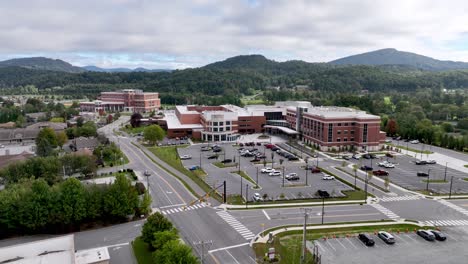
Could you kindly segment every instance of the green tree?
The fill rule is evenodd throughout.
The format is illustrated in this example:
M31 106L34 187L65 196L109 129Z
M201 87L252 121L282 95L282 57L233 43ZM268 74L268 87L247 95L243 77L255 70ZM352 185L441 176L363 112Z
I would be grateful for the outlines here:
M150 125L145 128L143 132L144 134L144 139L148 141L153 145L158 141L162 140L164 138L165 134L164 130L159 126L157 125Z
M51 128L50 128L47 127L40 130L36 139L36 144L38 141L39 140L43 139L47 140L50 145L54 148L58 146L57 141L57 136L54 130Z
M50 122L60 123L64 123L65 121L63 117L54 117L50 119Z
M83 126L78 129L79 133L79 137L80 136L88 137L97 136L97 128L95 123L91 121L89 121L85 123L84 122Z
M62 149L64 144L68 141L68 137L65 131L61 131L57 133L57 142L58 146Z
M86 216L86 193L84 187L78 179L72 178L68 178L65 182L61 183L59 187L60 203L61 214L62 218L60 220L63 224L80 223Z
M18 115L18 116L15 123L16 125L16 127L23 127L24 124L26 120L25 119L23 115Z
M145 215L145 216L150 214L152 209L151 207L152 199L147 189L144 194L142 199L140 200L139 204L139 208L138 210L140 215Z
M172 230L173 226L171 222L160 213L156 212L148 217L147 220L143 226L142 231L142 237L143 241L144 241L150 245L151 245L153 240L155 240L155 233L158 232Z
M45 138L36 138L36 154L41 157L44 157L52 155L54 153L54 149L51 143Z
M110 187L104 201L104 207L110 215L118 219L124 218L128 216L133 215L138 207L138 195L136 190L131 184L129 179L122 175L118 175L114 183Z
M179 239L179 237L176 229L170 229L172 230L168 230L156 232L154 234L154 239L151 244L153 249L155 250L159 250L163 248L164 245L171 241Z
M23 195L19 196L18 201L17 215L15 217L18 221L20 225L30 231L33 231L44 228L47 224L50 216L52 196L51 190L48 184L44 180L40 179L32 182L30 186L30 191L23 192Z
M181 243L177 240L171 240L164 245L161 249L154 252L153 255L153 263L177 264L183 263L186 264L194 264L199 263L196 257L193 256L191 248Z

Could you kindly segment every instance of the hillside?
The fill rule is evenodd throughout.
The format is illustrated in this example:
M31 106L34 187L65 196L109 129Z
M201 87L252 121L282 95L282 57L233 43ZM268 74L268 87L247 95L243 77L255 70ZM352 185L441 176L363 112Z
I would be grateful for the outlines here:
M148 69L140 67L134 69L126 68L101 68L96 66L90 65L91 66L86 66L82 67L83 69L87 71L98 72L168 72L172 70L166 69Z
M329 62L330 64L339 65L406 65L429 71L439 71L461 69L468 69L468 63L464 62L446 61L439 60L429 57L409 52L400 51L390 48L388 49L383 49L342 58Z
M63 72L76 73L85 72L82 68L74 66L64 61L57 59L53 59L42 57L33 57L29 58L19 58L2 61L0 61L0 67L20 67L30 69L41 70L56 71Z

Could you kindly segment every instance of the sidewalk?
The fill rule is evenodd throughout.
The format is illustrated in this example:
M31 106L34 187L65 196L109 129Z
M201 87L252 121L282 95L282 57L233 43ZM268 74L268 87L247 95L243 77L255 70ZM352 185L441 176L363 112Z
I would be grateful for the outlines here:
M410 222L406 222L403 220L395 222L386 222L364 223L349 224L327 225L323 225L307 226L306 229L309 230L319 229L332 228L341 228L352 227L371 226L394 225L407 224L411 224L423 227L424 225L420 223ZM272 233L273 236L286 231L299 230L303 230L303 226L300 226L296 227L289 227L278 229L267 233ZM257 235L258 239L257 240L253 239L251 240L256 242L257 243L267 243L269 237L268 235L262 236L259 234ZM269 230L264 230L267 231Z
M262 208L283 207L308 206L321 205L322 205L322 201L318 201L320 202L311 202L293 203L289 203L267 204L262 204L248 205L247 209L250 208ZM323 203L326 205L346 205L344 204L366 203L366 201L364 200L349 200L347 201L327 201ZM218 208L227 210L230 209L246 209L245 203L244 205L239 205L221 204Z

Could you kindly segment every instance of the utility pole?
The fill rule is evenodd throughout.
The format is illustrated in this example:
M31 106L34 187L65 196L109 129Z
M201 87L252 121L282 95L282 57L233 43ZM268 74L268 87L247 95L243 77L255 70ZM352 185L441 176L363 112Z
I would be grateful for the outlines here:
M239 164L238 168L238 172L240 175L241 161L241 156L239 151L239 162L238 166Z
M150 194L150 189L149 176L150 176L149 173L146 173L145 177L146 176L148 190L148 194Z
M321 223L323 226L324 222L324 212L325 214L324 209L324 204L325 196L322 196L322 214L321 217L322 215Z
M284 172L285 168L286 167L282 166L282 187L284 187L285 176Z
M200 153L199 158L199 166L201 170L202 167L202 156L201 152L202 154L201 150L200 152L199 155Z
M447 173L447 168L448 162L446 162L445 170L444 177L444 181L446 181Z
M430 179L430 173L431 169L428 169L428 178L426 184L427 182L426 187L426 191L428 192L429 183Z
M300 262L301 264L305 263L306 249L306 232L307 220L309 213L312 209L313 208L302 208L300 209L304 210L304 218L303 233L302 250Z
M455 176L451 176L450 188L449 195L449 199L451 199L452 190L453 178Z
M306 180L305 183L307 187L308 185L308 168L309 170L308 165L308 157L305 158L306 164Z
M204 264L205 250L212 246L213 242L211 240L209 241L202 241L194 242L195 247L196 246L200 245L201 247L201 252L200 256L201 264Z
M243 189L243 178L240 174L239 172L239 176L241 177L241 181L240 185L241 189L240 187L241 193L241 195L240 193L242 199Z

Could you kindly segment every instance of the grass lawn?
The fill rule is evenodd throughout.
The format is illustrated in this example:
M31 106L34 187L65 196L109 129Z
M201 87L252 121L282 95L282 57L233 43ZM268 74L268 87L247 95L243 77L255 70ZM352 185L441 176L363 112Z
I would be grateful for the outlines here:
M296 230L279 233L271 244L254 243L253 248L258 258L262 258L269 248L274 247L276 251L280 256L280 260L279 264L287 264L300 263L302 239L302 230ZM384 230L390 232L402 231L418 229L421 227L409 224L389 225L382 224L381 226L362 226L358 227L336 228L319 229L313 230L308 230L306 236L307 240L314 240L322 238L326 236L328 237L333 236L342 237L348 234L354 234L364 232L373 232L377 230ZM308 252L306 263L312 263L312 255Z
M211 187L207 184L203 180L201 176L205 176L207 174L202 170L190 171L184 167L180 160L177 150L178 147L187 147L185 146L169 146L167 147L148 147L148 151L149 150L160 159L175 169L184 174L194 181L198 185L207 193L212 191ZM222 199L214 194L212 197L218 199Z
M219 168L221 168L236 167L237 165L237 163L226 163L228 164L220 162L216 162L214 163L213 164L213 165Z
M226 196L227 204L231 204L236 205L244 204L244 200L241 196L237 194L238 195L228 195L227 198Z
M143 241L140 237L137 237L132 243L134 254L137 260L138 264L151 264L152 262L152 253L149 249L149 248L148 244Z
M422 182L427 183L427 182L432 183L447 183L448 181L441 179L428 179L430 180L425 179L427 180L422 180Z
M463 166L467 168L468 168L468 164L466 165Z
M134 134L143 133L143 131L145 128L145 126L140 126L142 127L134 127L136 128L130 127L131 128L124 127L120 128L120 130L126 132L128 134Z
M230 173L234 173L239 175L245 179L249 181L253 184L256 185L255 181L247 174L243 171L240 171L240 174L239 171L235 170L237 171L233 171Z
M390 143L384 143L391 146L400 148L401 149L411 151L417 153L429 154L433 154L433 152L431 151L425 150L423 151L408 147L401 145L397 145Z

